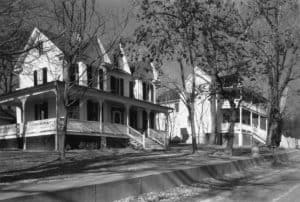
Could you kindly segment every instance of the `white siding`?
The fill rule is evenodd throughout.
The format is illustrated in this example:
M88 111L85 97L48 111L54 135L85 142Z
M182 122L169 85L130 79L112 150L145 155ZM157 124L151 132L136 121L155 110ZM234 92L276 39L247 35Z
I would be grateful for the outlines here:
M35 41L43 41L44 54L40 55L38 50L34 49L30 50L25 58L21 68L22 69L19 75L19 89L27 88L34 86L33 72L36 70L41 73L43 68L47 68L47 81L49 82L53 81L58 80L62 81L63 79L62 74L63 76L63 71L62 66L63 62L58 58L62 53L46 36L41 33L36 39ZM35 32L39 32L36 29Z

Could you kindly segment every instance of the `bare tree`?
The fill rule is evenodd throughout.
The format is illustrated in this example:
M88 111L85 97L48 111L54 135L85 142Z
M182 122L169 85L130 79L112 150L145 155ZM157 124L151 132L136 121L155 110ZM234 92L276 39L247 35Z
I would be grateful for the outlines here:
M89 65L100 65L103 60L103 55L104 53L99 50L97 44L97 39L107 33L106 32L106 25L108 20L105 16L101 16L95 7L95 1L89 0L72 0L56 1L52 0L54 17L56 25L51 28L57 32L56 37L60 38L60 45L63 50L63 74L64 88L56 90L61 91L64 109L63 116L63 122L61 126L62 130L59 131L59 145L60 157L62 160L65 156L65 139L67 130L70 108L79 98L83 96L87 89L82 88L79 90L74 91L77 85L72 78L74 74L74 69L79 61L84 60ZM109 51L114 45L119 36L116 36L112 42L111 40L110 47L105 51ZM91 46L95 48L94 54L91 56L87 51ZM125 19L122 24L119 24L120 31L127 24ZM94 80L90 80L94 83L99 81Z

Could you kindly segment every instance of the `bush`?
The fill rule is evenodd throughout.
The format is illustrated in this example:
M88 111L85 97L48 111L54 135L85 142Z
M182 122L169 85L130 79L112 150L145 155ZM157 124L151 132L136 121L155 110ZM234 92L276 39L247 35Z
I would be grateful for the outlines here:
M170 144L178 144L182 142L181 138L177 136L175 136L172 140L171 138Z

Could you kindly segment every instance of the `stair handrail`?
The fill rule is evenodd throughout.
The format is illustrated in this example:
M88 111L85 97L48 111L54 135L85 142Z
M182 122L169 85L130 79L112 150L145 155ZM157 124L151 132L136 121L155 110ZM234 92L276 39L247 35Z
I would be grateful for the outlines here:
M252 136L259 140L263 143L265 144L266 142L266 140L265 140L257 134L256 133L252 133Z
M149 133L148 137L150 138L156 142L164 146L165 146L165 131L163 137L161 137L161 134L157 131L153 129L149 128Z
M144 135L142 134L137 130L129 126L127 126L129 130L128 134L127 135L139 143L143 145L144 145L143 140Z

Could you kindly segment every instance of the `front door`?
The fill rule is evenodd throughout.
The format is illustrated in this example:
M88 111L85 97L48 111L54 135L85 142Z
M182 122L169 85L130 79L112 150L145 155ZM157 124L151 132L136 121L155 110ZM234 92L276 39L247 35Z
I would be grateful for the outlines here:
M137 111L133 109L131 110L130 111L130 126L134 128L134 129L138 129L137 124L138 120L137 119Z
M112 111L112 123L116 123L121 124L123 123L123 117L122 117L123 115L122 110L118 108L113 108Z

